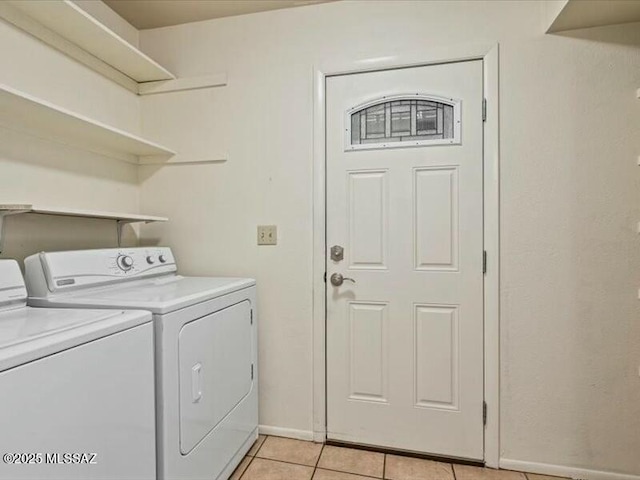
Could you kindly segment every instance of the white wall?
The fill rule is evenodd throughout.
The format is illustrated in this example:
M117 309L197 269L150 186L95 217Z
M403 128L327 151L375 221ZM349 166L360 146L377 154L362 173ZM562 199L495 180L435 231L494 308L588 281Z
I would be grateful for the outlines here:
M139 191L136 166L40 139L0 127L0 203L26 202L50 206L130 212L137 212L139 207ZM0 69L0 82L9 86L120 128L134 132L140 131L140 114L138 97L4 21L0 19L0 62L4 67ZM115 246L116 234L114 222L108 221L25 215L6 219L4 250L0 257L21 259L40 250L48 250ZM129 229L126 241L135 242L133 232Z
M541 2L352 2L348 1L216 20L141 32L141 47L180 77L228 71L229 87L177 94L200 109L190 117L177 101L150 97L143 102L144 133L161 138L171 131L176 148L195 155L196 151L229 152L228 163L142 168L142 208L164 212L172 218L171 224L148 229L146 241L172 244L185 273L250 275L258 278L260 303L261 424L302 431L312 430L312 280L312 66L320 60L359 59L438 45L499 42L501 86L502 368L501 455L508 459L640 474L640 377L640 328L637 290L640 285L640 247L634 225L640 220L640 183L636 157L640 152L640 102L634 97L640 81L640 27L636 24L554 36L544 35L546 12ZM256 247L255 226L277 223L280 237L277 247Z

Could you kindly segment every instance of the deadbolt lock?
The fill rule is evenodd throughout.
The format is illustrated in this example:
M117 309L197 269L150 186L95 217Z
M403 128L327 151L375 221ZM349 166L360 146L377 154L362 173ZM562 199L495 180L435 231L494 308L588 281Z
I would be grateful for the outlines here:
M335 262L337 262L343 260L344 256L344 248L339 245L335 245L331 247L330 252L331 260Z

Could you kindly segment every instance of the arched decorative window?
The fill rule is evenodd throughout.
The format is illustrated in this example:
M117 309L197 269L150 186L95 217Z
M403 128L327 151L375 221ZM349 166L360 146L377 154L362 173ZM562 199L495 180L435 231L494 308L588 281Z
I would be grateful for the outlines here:
M391 148L429 145L460 144L460 100L429 95L412 94L408 95L387 96L357 106L347 111L345 121L345 150L351 150L382 148Z

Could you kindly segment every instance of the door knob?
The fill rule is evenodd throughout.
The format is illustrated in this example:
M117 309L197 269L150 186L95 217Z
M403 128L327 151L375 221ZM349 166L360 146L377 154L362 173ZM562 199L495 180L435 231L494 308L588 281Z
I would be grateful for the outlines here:
M345 277L341 274L339 273L335 273L330 276L330 281L333 286L341 286L345 280L347 281L351 281L352 283L356 283L355 279Z

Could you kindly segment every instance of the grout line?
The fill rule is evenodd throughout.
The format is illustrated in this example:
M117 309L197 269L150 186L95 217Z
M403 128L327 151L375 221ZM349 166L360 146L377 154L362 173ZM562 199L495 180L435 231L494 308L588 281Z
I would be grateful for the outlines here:
M258 456L258 454L260 451L262 447L263 447L269 436L265 435L264 440L260 444L258 448L255 453L254 457Z
M287 464L289 465L302 466L310 468L314 468L314 466L312 465L297 463L289 461L276 459L265 457L253 457L262 460Z
M357 476L369 479L381 480L385 480L378 477L373 477L359 473L348 472L339 470L337 470L330 468L323 467L320 469L324 470L337 473L343 473L345 474Z
M249 456L250 460L248 464L242 473L239 478L239 480L242 480L242 477L243 479L247 471L255 458L256 457L250 457ZM246 455L245 458L247 458Z
M338 470L334 468L321 467L322 470L325 470L337 473L343 473L345 474L357 476L369 479L369 478L379 480L385 480L380 477L374 477L360 473L356 473L349 471L342 470Z
M311 479L313 480L314 477L318 467L319 462L323 452L325 445L323 442L321 445L321 449L320 451L313 470Z
M385 479L386 477L386 467L387 453L383 454L383 467L382 478Z
M242 473L239 478L239 480L242 480L245 476L246 473L256 457L255 455L251 456L249 455L245 455L245 458L249 457L250 459L249 463L248 464ZM265 436L265 438L260 446L256 452L256 454L257 454L266 440L267 436ZM256 441L260 440L258 438Z

